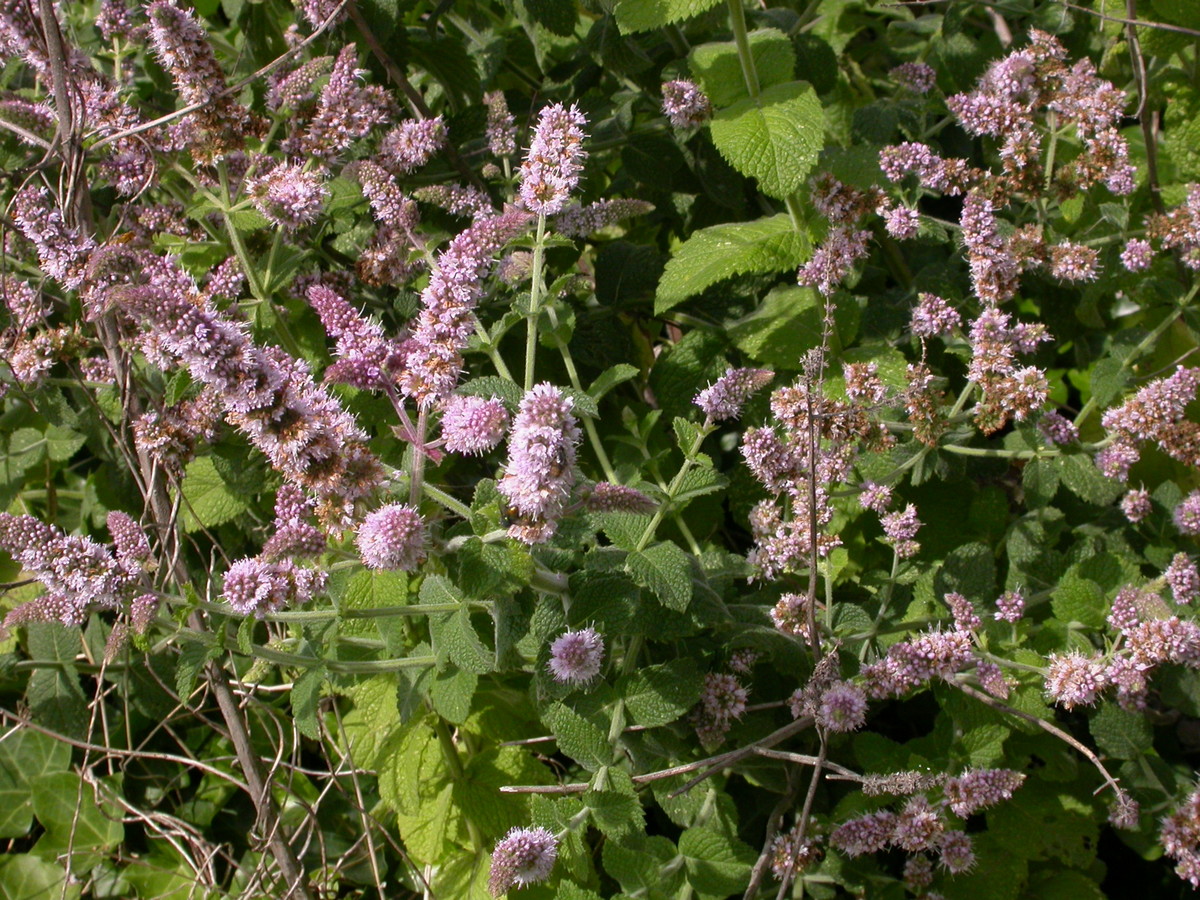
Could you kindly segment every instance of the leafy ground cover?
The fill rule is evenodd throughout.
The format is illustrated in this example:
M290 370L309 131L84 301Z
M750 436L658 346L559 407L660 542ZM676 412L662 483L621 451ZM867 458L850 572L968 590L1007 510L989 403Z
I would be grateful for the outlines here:
M1200 881L1200 626L1192 609L1200 599L1200 281L1200 9L1182 0L956 2L669 0L157 0L147 3L12 0L1 4L0 531L0 897L13 898L431 897L630 898L1068 898L1187 895Z

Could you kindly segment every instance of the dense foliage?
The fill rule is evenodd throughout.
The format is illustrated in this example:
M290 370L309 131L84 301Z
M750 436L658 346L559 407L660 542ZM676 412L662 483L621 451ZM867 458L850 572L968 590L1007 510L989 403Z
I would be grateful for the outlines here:
M993 3L848 0L260 0L0 2L2 261L0 272L0 838L0 897L216 897L647 898L1068 898L1183 895L1200 883L1200 621L1200 279L1200 7L1185 0L1007 0Z

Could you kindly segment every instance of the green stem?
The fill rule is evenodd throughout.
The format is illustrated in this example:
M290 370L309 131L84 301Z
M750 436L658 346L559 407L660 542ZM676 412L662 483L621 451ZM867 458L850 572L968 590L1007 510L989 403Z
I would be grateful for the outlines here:
M408 668L431 668L436 665L436 657L430 656L375 660L331 660L305 655L289 653L262 646L252 647L251 655L270 662L303 668L312 668L322 666L332 673L345 674L372 674L396 671Z
M742 72L746 87L751 99L757 100L760 94L760 85L752 53L748 39L745 11L741 0L728 0L731 24Z
M437 735L441 752L454 781L461 782L465 776L465 771L456 745L445 720L439 716L435 719L434 729ZM468 834L473 847L477 850L481 850L483 846L481 834L469 815L464 815L464 820L467 826Z
M544 289L543 276L543 264L546 220L544 214L539 214L533 252L529 307L527 322L527 333L524 378L524 390L527 392L532 389L534 382L537 341L537 326L541 296Z
M469 519L473 513L470 508L444 491L427 483L422 488L425 495L465 519Z
M664 517L673 499L682 485L684 479L693 464L693 459L698 452L703 441L711 431L712 427L711 420L707 418L704 424L686 455L681 468L672 480L666 491L667 495L667 501L658 507L644 531L635 548L638 552L643 550L653 538L656 530Z
M423 406L419 409L416 427L416 436L418 440L411 445L411 451L413 455L410 482L409 503L414 507L418 505L422 495L426 454L424 444L427 431L427 408Z
M939 446L939 449L957 455L976 457L985 457L1024 460L1045 457L1052 457L1060 455L1060 451L1054 449L1010 450L999 448L984 448L947 444Z
M601 441L600 436L593 420L589 417L583 416L582 421L590 444L609 482L618 483L615 471ZM566 340L559 339L557 343L572 387L580 393L584 392L573 358ZM551 304L547 309L552 325L557 333L558 319L556 312Z

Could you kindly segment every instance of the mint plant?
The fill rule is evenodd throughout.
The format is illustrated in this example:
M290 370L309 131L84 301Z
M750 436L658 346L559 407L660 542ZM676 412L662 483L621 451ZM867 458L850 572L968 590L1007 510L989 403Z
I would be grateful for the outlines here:
M1131 887L1169 897L1200 885L1200 809L1193 765L1200 700L1199 318L1200 174L1193 147L1197 17L1185 4L900 4L855 0L747 5L740 0L427 3L423 0L167 0L62 4L41 0L0 9L0 149L5 155L0 338L1 834L0 888L7 897L423 897L640 898L1117 896Z

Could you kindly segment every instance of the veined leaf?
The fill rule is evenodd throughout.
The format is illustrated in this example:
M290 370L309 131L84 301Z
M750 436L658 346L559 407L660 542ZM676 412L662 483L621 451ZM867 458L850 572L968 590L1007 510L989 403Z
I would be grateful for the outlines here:
M678 248L666 266L658 286L655 308L656 313L663 313L688 298L725 279L741 274L780 272L797 267L807 256L810 246L809 235L796 231L788 215L783 213L751 222L722 224L698 230Z
M627 33L651 30L698 15L719 4L721 0L618 0L615 10L616 19L622 33Z
M767 87L756 99L747 98L717 113L710 124L713 142L726 160L742 174L756 178L763 193L781 199L787 197L800 187L815 164L824 142L824 118L816 93L808 83L796 81Z
M729 41L702 44L694 47L689 56L689 67L705 93L715 107L719 109L748 97L735 42ZM748 38L761 88L795 79L795 53L792 43L784 33L776 29L763 29L749 33Z

